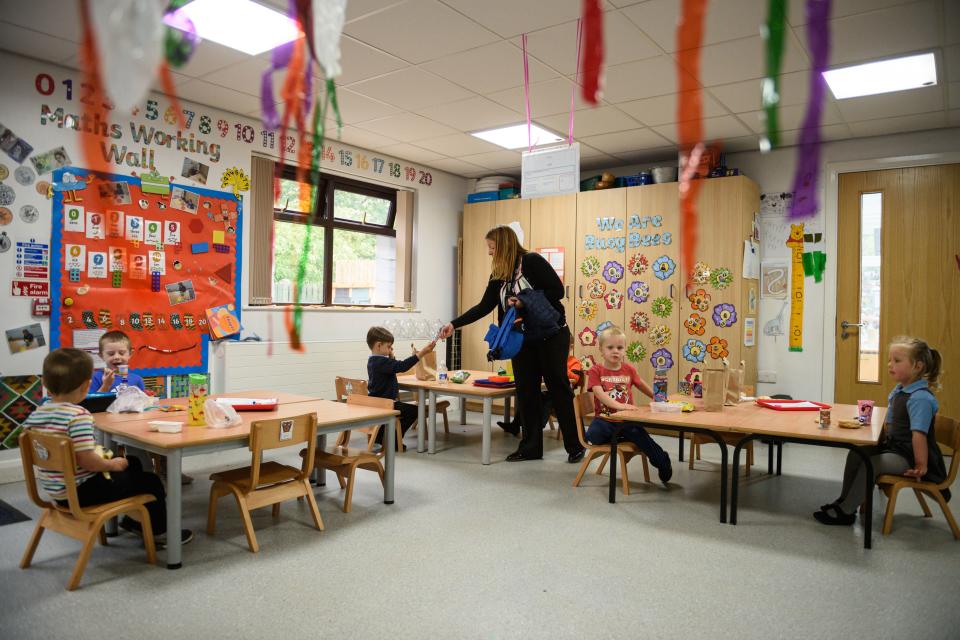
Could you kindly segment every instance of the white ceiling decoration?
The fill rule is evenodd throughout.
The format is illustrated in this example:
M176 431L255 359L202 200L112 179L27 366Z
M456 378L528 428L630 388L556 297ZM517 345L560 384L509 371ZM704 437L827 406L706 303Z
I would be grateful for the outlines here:
M466 135L471 132L525 121L520 33L528 33L532 116L539 124L566 137L571 94L575 88L576 23L582 0L349 0L342 44L343 73L338 94L345 124L341 137L345 142L468 177L519 172L520 152L502 150ZM831 65L838 66L923 51L936 52L939 85L923 89L838 101L829 96L824 112L824 139L838 140L960 125L960 2L953 0L833 0ZM576 91L575 134L585 169L676 158L676 26L681 0L604 0L607 69L603 99L596 110L585 105ZM762 128L759 81L764 71L764 50L758 27L766 18L767 0L726 0L711 3L707 14L701 72L705 131L730 150L756 149ZM211 42L202 42L191 62L174 74L177 90L184 98L250 116L259 116L259 82L270 53L252 57ZM59 0L0 0L0 49L76 68L80 35L76 3ZM806 43L803 2L790 2L781 88L783 144L796 144L808 93L810 59ZM258 0L283 11L288 0Z

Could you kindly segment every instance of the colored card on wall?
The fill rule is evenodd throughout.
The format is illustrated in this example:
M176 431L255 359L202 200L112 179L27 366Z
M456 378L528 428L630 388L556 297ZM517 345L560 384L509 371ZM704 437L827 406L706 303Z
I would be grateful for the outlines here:
M126 248L120 247L111 247L109 249L109 269L110 273L118 271L125 272L127 269L127 252Z
M64 216L64 231L84 233L85 223L85 211L83 207L71 205L66 208Z
M107 252L90 252L88 263L88 278L107 278Z
M166 275L165 264L165 253L162 251L150 251L148 255L149 257L148 272L153 273L158 272L162 275Z
M164 223L164 234L163 243L173 245L180 244L180 223L176 221L168 221Z
M69 244L65 246L65 263L64 267L68 272L75 269L82 271L86 268L85 260L86 254L86 250L85 245Z
M222 230L214 230L212 233L212 242L215 244L223 244L225 239L225 232Z
M143 241L144 237L143 228L143 218L138 216L127 216L126 221L126 232L125 236L127 241Z
M138 254L130 256L130 278L138 280L142 280L146 278L147 270L147 256L145 255Z
M144 239L147 244L154 245L161 242L162 238L161 231L161 223L153 220L145 220L145 237Z
M87 211L86 214L87 219L86 226L86 237L89 239L105 239L106 236L105 225L103 214L96 212Z
M124 233L124 220L125 214L121 211L111 210L107 212L107 235L112 238L122 238Z

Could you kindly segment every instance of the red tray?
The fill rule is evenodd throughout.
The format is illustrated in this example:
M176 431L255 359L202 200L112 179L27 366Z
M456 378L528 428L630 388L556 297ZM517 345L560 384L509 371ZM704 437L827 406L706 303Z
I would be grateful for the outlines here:
M770 409L781 411L818 411L821 409L830 409L832 405L806 400L789 400L767 399L759 399L755 401L757 405ZM802 403L816 405L812 407L808 406L794 406Z

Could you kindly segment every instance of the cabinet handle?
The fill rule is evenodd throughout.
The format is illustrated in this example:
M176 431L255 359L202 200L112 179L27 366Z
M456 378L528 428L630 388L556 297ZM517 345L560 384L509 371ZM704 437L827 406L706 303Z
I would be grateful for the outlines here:
M578 285L578 298L582 300L583 297L582 290L583 285L581 284L582 285Z
M565 298L568 299L569 299L570 295L570 287L571 286L567 285L565 287Z
M674 293L675 285L671 282L669 292L669 296L672 300L676 300Z

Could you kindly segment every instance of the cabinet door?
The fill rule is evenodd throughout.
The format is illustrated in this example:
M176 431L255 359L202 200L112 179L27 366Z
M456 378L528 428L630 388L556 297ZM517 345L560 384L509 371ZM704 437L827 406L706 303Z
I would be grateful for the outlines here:
M625 288L629 283L625 282L626 268L625 264L626 236L625 216L626 208L626 189L612 189L577 193L577 203L575 329L576 354L584 363L585 370L600 358L596 337L597 328L609 322L622 328L624 323Z
M461 278L461 313L480 302L490 276L491 262L484 237L494 225L496 206L495 202L468 204L464 206ZM461 365L463 369L491 370L490 363L486 360L487 346L483 339L490 323L495 321L495 316L492 312L487 317L477 321L461 329Z
M520 238L522 244L525 248L529 248L531 213L530 215L531 200L515 199L495 201L495 208L494 225L508 225L512 222L519 222L523 232L523 238ZM483 233L485 236L486 230Z
M628 187L626 225L627 236L625 291L625 316L623 329L627 335L628 357L643 378L651 384L655 368L667 369L669 393L675 393L678 388L680 351L682 325L679 321L680 274L679 239L679 213L677 183ZM635 398L638 404L646 404L646 397Z
M527 248L533 251L546 247L556 247L564 249L561 280L563 281L565 294L563 301L567 323L572 332L575 325L574 319L575 311L574 307L576 228L577 202L576 194L530 199L530 237Z

